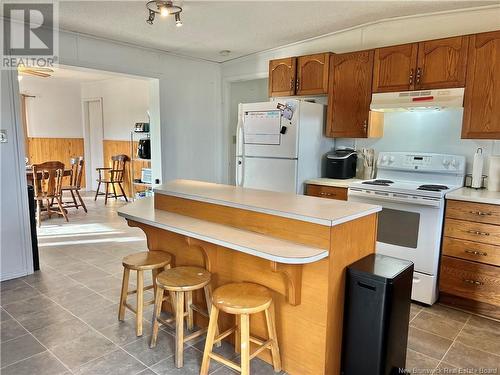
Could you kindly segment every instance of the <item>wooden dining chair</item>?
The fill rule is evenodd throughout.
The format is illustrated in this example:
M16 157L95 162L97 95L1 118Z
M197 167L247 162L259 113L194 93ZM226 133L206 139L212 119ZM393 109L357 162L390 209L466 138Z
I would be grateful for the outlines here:
M99 174L97 179L98 185L95 197L95 201L99 195L105 195L105 204L107 204L107 200L110 195L114 196L115 200L119 197L124 197L128 203L128 200L122 185L124 179L126 168L126 164L129 159L127 155L122 154L120 155L116 155L111 157L112 163L112 167L108 167L96 168ZM100 190L101 184L105 184L105 193L101 193ZM115 183L120 188L121 194L117 195ZM111 185L113 191L111 194L109 191L109 185Z
M46 211L49 218L51 217L53 213L62 215L66 221L69 221L65 210L62 203L62 181L64 173L64 163L57 161L49 161L47 162L33 165L33 176L34 198L36 200L37 208L37 218L38 226L41 227L41 216L42 210ZM54 203L55 211L51 207L53 201Z
M80 194L81 185L84 169L84 157L82 156L70 158L71 169L70 184L62 186L62 193L68 190L71 194L73 202L68 203L70 204L65 203L64 208L76 208L83 207L84 211L87 212L86 206Z

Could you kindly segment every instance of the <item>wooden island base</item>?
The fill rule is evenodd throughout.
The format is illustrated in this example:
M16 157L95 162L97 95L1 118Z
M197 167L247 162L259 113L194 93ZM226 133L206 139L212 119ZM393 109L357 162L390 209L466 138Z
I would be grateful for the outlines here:
M145 202L136 202L125 207L119 214L126 217L130 226L139 227L145 232L149 250L169 251L174 257L173 266L203 266L212 273L212 285L214 289L227 283L245 281L261 284L272 289L276 307L276 323L283 370L292 375L339 374L341 353L345 267L375 250L377 214L373 213L333 226L304 223L305 227L313 225L329 239L326 258L308 263L292 264L278 261L250 254L217 244L217 240L208 238L204 241L189 235L180 227L170 228L161 222L166 218L181 216L179 207L174 204L176 214L168 213L169 205L161 204L164 198L171 202L180 199L157 193L155 207L161 206L162 210L154 209L155 214L142 220L137 213L132 213L130 207L139 203L145 207ZM215 221L238 222L231 219L231 215L243 215L251 218L260 215L268 216L269 222L274 220L293 221L295 225L301 225L298 220L216 205L212 206L224 215ZM254 226L250 231L259 233L261 238L274 237L286 244L296 241L297 233L290 234L288 241L283 240L288 236L286 228L276 230L265 221ZM256 314L251 317L251 334L258 337L267 338L264 314ZM205 209L200 211L188 209L183 214L196 220L209 214L210 207L201 202ZM234 316L221 313L219 317L220 331L234 325ZM203 327L208 325L207 319L196 313L195 320L196 324ZM204 296L200 293L193 296L195 303L204 306ZM271 359L266 350L258 356L270 364ZM233 335L226 340L233 342ZM302 244L311 242L303 239ZM247 232L250 228L242 228ZM309 199L320 198L303 197Z

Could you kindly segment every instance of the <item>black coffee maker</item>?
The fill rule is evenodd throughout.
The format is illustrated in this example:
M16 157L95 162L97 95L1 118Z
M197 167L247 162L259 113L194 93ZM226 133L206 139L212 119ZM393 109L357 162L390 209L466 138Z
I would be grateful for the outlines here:
M137 153L137 157L141 159L151 159L151 145L150 138L143 138L139 140L138 145Z

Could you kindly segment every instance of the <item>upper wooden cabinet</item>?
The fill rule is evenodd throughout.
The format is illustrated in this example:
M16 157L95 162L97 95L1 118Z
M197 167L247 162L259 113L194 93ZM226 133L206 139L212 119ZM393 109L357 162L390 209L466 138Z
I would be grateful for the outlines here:
M323 53L297 57L297 72L296 95L309 95L326 94L328 90L329 53Z
M418 44L408 44L375 49L373 75L373 92L379 93L382 92L394 92L412 90L414 84Z
M500 31L470 35L466 85L464 103L464 116L462 130L462 138L489 139L500 139Z
M275 60L271 60L269 63L269 96L289 96L295 94L296 74L296 65L297 59L293 57Z
M328 93L328 72L329 66L328 61L330 53L322 53L318 54L308 55L297 57L293 57L269 61L269 96L315 95L320 95Z
M469 38L468 36L456 37L422 42L418 43L418 54L415 75L415 89L435 89L465 87L465 83Z
M326 136L334 137L364 138L368 136L369 106L370 106L372 90L372 76L374 56L374 51L363 51L357 52L331 55L330 62L327 119Z
M375 50L373 82L373 92L389 92L464 87L465 83L469 36L464 36L455 37L409 44L380 48Z

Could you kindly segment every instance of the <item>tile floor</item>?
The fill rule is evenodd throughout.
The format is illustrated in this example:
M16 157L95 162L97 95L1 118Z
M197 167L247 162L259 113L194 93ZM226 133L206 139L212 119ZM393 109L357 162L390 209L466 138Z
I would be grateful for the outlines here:
M161 329L156 349L149 349L149 333L152 307L147 308L143 337L135 337L133 315L127 311L126 322L118 322L116 317L122 276L121 258L129 253L146 250L145 238L140 230L128 227L123 219L116 215L115 209L125 203L111 201L106 208L101 200L96 203L89 197L85 197L90 212L86 215L81 209L70 213L70 223L65 223L59 218L44 221L39 231L41 270L32 275L1 283L0 303L1 307L1 356L0 371L3 375L46 374L198 374L203 348L203 340L186 344L184 369L175 369L173 358L173 337L169 327ZM500 365L500 323L437 305L430 308L412 304L407 360L407 367L411 373L460 374L484 373L478 369L490 369L496 374ZM255 359L252 363L252 374L274 374L270 365ZM211 375L236 374L230 369L212 362ZM220 350L227 356L236 356L230 345L224 344ZM477 369L477 372L463 372L463 369Z

